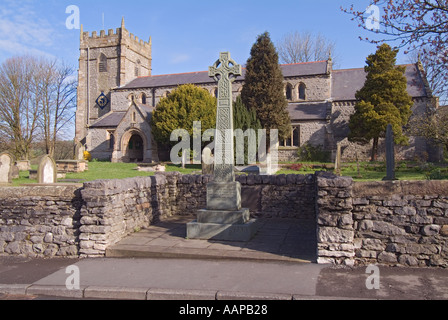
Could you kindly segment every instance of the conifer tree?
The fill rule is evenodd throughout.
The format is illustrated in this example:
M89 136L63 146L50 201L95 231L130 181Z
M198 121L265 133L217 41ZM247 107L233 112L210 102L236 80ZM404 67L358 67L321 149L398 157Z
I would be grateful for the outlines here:
M291 120L287 108L288 104L284 92L284 79L279 64L279 58L274 45L271 40L268 31L259 36L256 42L251 49L251 55L247 62L246 70L245 83L242 90L242 100L245 106L250 110L255 110L262 127L269 135L271 129L279 129L279 140L283 139L290 135L291 131Z
M234 107L234 129L242 129L244 132L248 129L253 129L257 131L262 128L260 121L257 117L255 109L249 109L243 104L241 96L238 96L236 100L233 105Z
M216 98L212 97L208 91L204 89L191 84L186 85L181 85L158 103L151 119L152 130L155 140L162 145L167 146L176 144L176 142L171 142L170 137L172 132L177 129L186 129L192 138L193 135L193 121L201 121L201 135L208 129L216 127Z
M366 144L373 140L373 144L371 154L371 161L375 161L377 157L379 139L385 136L386 129L388 124L392 124L395 139L395 143L403 145L408 144L408 139L403 132L403 127L407 125L412 113L411 108L413 104L411 96L407 93L407 80L404 74L406 68L402 66L396 66L396 57L398 50L394 50L387 44L383 44L378 49L375 54L369 55L366 62L365 70L367 74L367 78L363 88L356 93L357 102L355 106L355 113L350 117L349 127L351 131L349 135L349 140Z
M244 105L242 101L241 96L238 96L236 100L233 104L234 112L233 111L234 121L234 130L241 129L244 134L250 134L247 130L252 128L256 140L258 133L258 129L262 129L260 121L257 117L255 109L249 109ZM242 150L244 153L244 160L245 164L249 164L249 137L248 135L244 138L244 150ZM236 150L235 155L237 164L243 164L239 163L238 159L242 159L238 152L239 151L238 147L238 141L235 141ZM251 147L256 148L256 145Z

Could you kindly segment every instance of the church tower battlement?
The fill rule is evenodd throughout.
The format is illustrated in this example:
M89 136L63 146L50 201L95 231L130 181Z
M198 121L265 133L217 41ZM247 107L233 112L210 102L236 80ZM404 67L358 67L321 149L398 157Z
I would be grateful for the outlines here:
M95 31L86 33L81 25L80 40L80 52L78 76L78 90L76 124L76 139L85 143L89 125L93 124L96 120L111 111L110 89L122 86L138 77L152 75L152 42L150 37L148 43L129 32L125 27L124 17L120 28L108 30L107 35L105 30L101 30L99 34ZM103 95L107 98L98 100Z

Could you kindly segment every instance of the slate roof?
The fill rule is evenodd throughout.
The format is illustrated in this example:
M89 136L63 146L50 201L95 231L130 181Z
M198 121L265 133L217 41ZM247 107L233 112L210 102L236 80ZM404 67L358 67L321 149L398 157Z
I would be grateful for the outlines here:
M140 77L132 81L119 89L127 89L146 88L161 87L176 86L186 84L214 84L215 80L208 75L208 71L202 71L200 72L183 73L177 74L160 75L145 77ZM317 62L300 63L281 65L282 72L284 77L288 77L326 74L327 66L327 61L319 61ZM243 68L243 75L236 78L236 81L244 81L246 69Z
M363 67L355 69L333 70L332 73L332 99L335 101L340 101L355 100L355 93L362 88L366 80L366 74ZM406 70L405 75L408 80L407 89L409 94L414 98L427 96L423 80L415 64L406 65Z
M111 112L106 115L98 120L98 121L90 126L90 128L98 128L113 127L117 127L123 119L126 113L127 112Z
M297 120L326 120L328 115L328 110L331 110L331 105L326 102L322 102L318 103L290 103L288 106L288 110L292 121Z

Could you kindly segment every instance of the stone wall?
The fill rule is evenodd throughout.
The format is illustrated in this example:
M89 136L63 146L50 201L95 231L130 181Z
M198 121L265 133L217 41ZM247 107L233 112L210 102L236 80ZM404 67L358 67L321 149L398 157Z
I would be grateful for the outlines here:
M79 238L80 214L83 203L78 186L54 186L48 187L36 186L15 188L9 187L2 187L0 193L0 254L35 256L78 256Z
M243 206L249 208L253 216L262 218L279 217L316 221L317 239L317 262L348 265L385 264L390 265L448 267L448 181L353 182L351 178L336 176L330 173L320 172L314 175L236 176L242 186ZM142 177L119 180L101 180L88 182L83 185L21 187L17 188L3 187L0 193L0 254L47 257L62 256L100 257L105 255L106 248L132 233L170 216L195 214L197 210L206 207L206 186L212 177L199 175L182 175L178 173L166 173L148 177Z
M171 216L180 215L194 215L198 209L206 208L206 186L212 176L192 175L183 175L176 173L166 173L148 177L141 177L118 180L100 180L86 183L82 186L55 186L39 187L3 188L0 194L0 254L20 254L30 256L68 256L97 257L104 256L107 247L116 243L128 235L155 222ZM303 176L299 175L259 176L238 176L242 186L243 205L250 208L251 214L258 217L290 217L307 220L315 220L314 175Z
M353 187L353 217L355 234L354 238L355 254L355 262L359 264L375 263L376 262L393 265L418 266L441 266L448 267L448 181L399 181L395 182L356 182Z
M170 214L170 210L165 210L169 202L167 198L166 179L162 175L153 177L142 177L119 180L101 180L85 183L81 193L85 203L81 211L79 245L79 253L81 257L89 257L104 256L107 247L116 243L126 236Z
M351 265L362 265L379 263L387 265L448 267L448 181L407 181L385 182L353 182L351 178L337 177L321 174L317 176L318 246L318 262Z

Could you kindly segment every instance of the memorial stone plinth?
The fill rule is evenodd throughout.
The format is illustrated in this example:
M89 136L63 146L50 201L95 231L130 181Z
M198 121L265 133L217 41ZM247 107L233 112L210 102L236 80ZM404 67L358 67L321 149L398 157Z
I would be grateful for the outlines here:
M249 209L242 208L241 199L241 184L235 181L233 135L233 130L232 83L236 77L242 75L242 68L231 59L229 53L220 53L220 59L209 69L209 76L214 78L218 83L217 127L215 137L215 151L213 181L207 185L207 208L198 211L197 220L187 224L187 239L209 239L229 241L249 241L255 234L257 230L257 221L250 218Z

